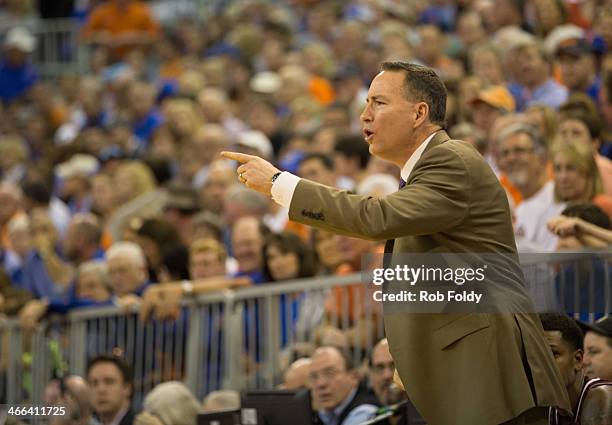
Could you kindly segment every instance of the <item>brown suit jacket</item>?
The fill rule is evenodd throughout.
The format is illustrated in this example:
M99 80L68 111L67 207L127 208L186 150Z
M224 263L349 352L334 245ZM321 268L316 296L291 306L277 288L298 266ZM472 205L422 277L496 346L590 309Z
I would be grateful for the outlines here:
M509 421L534 406L559 406L570 411L568 397L549 348L544 339L542 327L522 284L519 265L515 263L508 271L508 278L502 288L505 300L513 306L512 313L418 314L389 312L385 305L385 329L396 366L410 399L430 425L493 425ZM507 197L493 172L479 153L467 143L450 139L442 130L434 136L410 175L404 188L382 199L355 195L304 180L299 181L293 196L289 214L292 220L346 235L374 240L395 239L393 253L462 253L469 252L514 255L516 250Z

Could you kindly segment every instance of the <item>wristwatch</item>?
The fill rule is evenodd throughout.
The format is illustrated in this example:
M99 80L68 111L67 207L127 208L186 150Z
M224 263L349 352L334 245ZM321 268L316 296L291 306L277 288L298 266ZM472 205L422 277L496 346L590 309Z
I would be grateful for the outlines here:
M274 174L271 179L271 183L274 184L274 183L281 174L281 172L278 172Z
M192 282L187 280L183 280L181 283L182 291L183 296L189 297L193 295L194 287L193 289L193 284Z

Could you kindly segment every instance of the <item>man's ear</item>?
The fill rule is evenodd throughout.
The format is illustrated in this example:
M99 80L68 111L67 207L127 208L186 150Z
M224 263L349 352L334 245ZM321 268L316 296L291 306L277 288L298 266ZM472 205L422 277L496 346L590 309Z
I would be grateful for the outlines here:
M416 115L415 119L414 128L416 128L420 126L427 120L428 120L429 114L429 107L427 103L425 102L421 102L417 103L415 107L416 107L415 113Z
M573 352L573 361L575 370L578 371L582 370L583 364L583 349L579 349Z

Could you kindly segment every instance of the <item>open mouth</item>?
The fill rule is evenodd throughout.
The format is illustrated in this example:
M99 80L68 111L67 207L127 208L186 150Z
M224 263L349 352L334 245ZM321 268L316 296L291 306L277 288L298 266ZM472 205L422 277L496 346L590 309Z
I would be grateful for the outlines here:
M373 135L374 133L371 131L367 129L364 129L363 131L364 137L366 141L370 141L370 139Z

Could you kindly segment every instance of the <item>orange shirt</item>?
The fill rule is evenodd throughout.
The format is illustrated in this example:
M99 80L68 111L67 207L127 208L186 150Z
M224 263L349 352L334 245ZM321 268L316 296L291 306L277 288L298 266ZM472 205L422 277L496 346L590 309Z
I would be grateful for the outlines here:
M159 32L159 27L152 15L148 6L140 1L136 0L129 1L125 6L121 6L117 0L109 0L95 7L91 13L83 29L83 36L87 38L98 32L108 32L114 35L123 34L133 32L147 33L155 37ZM129 46L124 46L113 49L113 54L120 58L129 50Z

